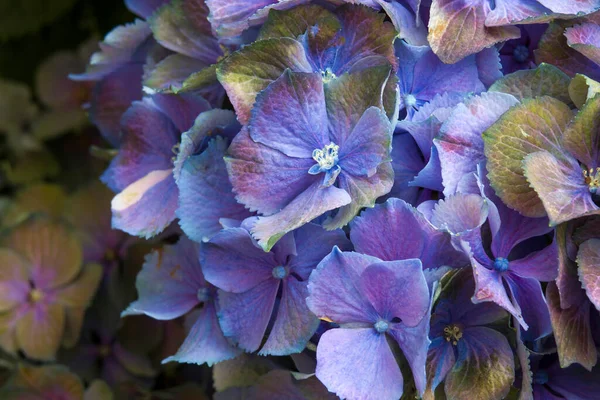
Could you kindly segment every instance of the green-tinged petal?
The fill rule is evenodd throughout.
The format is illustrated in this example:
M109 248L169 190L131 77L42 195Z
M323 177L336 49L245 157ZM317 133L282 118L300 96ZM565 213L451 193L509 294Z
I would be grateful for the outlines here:
M582 244L578 250L577 259L579 277L586 292L588 297L597 309L600 310L600 239L590 239Z
M60 365L36 366L22 364L19 365L15 374L5 387L8 392L17 391L33 397L9 397L12 399L49 399L74 400L79 400L83 398L84 388L80 378L65 367Z
M600 92L600 83L586 76L581 74L577 74L572 78L568 88L568 91L571 99L576 106L580 108L590 99Z
M548 64L543 63L536 68L529 70L522 70L512 73L501 78L490 87L489 91L501 92L511 94L520 100L527 98L533 98L543 96L549 96L558 99L567 104L571 102L568 95L570 79L569 76L556 67Z
M564 132L563 145L576 159L584 164L588 169L600 166L600 93L588 101L584 105L571 123Z
M485 26L486 15L489 11L488 1L480 0L466 2L462 0L433 0L430 12L429 31L428 39L432 49L443 62L452 64L470 55L478 52L497 43L520 37L520 32L517 27L507 26L489 27Z
M307 5L296 7L290 10L273 10L269 12L268 18L262 27L258 38L259 40L273 38L287 37L296 39L301 35L305 34L310 27L318 26L317 35L312 35L308 32L311 38L315 36L322 38L322 44L327 45L327 41L332 39L335 34L341 27L339 20L333 13L317 5Z
M89 123L88 118L84 110L77 108L70 110L63 110L49 111L44 113L32 123L32 136L41 142L51 140L66 134L72 131L78 130L84 127Z
M84 267L79 277L67 286L64 288L59 289L56 295L56 301L61 304L68 307L85 307L89 305L100 283L103 272L103 267L98 264L89 264Z
M63 285L74 279L80 273L83 258L81 245L75 233L60 223L43 218L35 218L27 221L17 227L8 237L6 245L27 258L32 265L30 276L37 288L55 288Z
M61 342L64 330L65 320L65 312L63 306L56 304L48 304L38 303L27 311L19 320L16 327L16 335L19 346L29 358L40 360L50 360L54 359Z
M557 286L554 282L550 282L546 290L546 298L548 305L561 367L565 368L574 363L579 363L590 371L597 361L597 352L592 334L590 323L590 315L591 305L584 293L580 293L579 301L567 308L561 308L559 293Z
M566 162L562 162L547 151L541 151L527 155L523 162L523 166L526 178L539 197L548 215L551 226L583 216L594 214L600 214L600 208L594 203L588 187L585 182L581 169L576 161L572 159Z
M470 400L474 399L499 400L504 398L509 391L514 378L514 361L513 352L506 338L500 333L489 328L481 327L474 327L465 331L463 336L458 342L458 357L455 365L446 376L445 390L448 400Z
M384 110L383 103L383 93L391 72L391 66L378 66L346 74L328 82L324 85L326 103L331 133L335 139L335 143L342 147L347 137L353 130L365 111L373 106Z
M244 353L234 359L224 361L213 366L213 377L215 389L220 392L233 387L239 387L250 386L257 381L259 377L276 368L276 366L270 359L250 354Z
M1 167L6 177L7 181L16 186L32 183L47 178L54 178L58 176L60 172L60 165L54 156L49 152L41 150L36 150L25 154L13 162L2 162Z
M257 94L278 78L288 68L295 72L312 72L312 68L306 56L303 45L299 42L290 38L274 38L256 42L243 48L221 61L217 67L217 77L225 89L236 111L238 119L241 123L247 123L250 116L250 111L254 103Z
M33 213L40 213L52 217L59 217L63 212L66 199L66 193L59 185L42 183L38 183L29 186L19 191L14 201L3 217L3 225L15 225L24 220Z
M92 381L85 392L83 400L114 400L114 396L112 391L109 385L104 381L97 379Z
M207 88L212 85L218 84L217 73L217 64L213 64L194 73L187 77L183 82L180 89L175 92L185 92L196 91Z
M74 347L78 343L82 327L86 309L85 307L69 307L65 309L65 329L63 335L62 341L62 345L66 348L70 348Z
M176 92L181 88L183 82L191 75L208 67L205 62L180 54L173 54L168 56L152 67L145 70L143 78L143 85L147 87L158 91L169 90Z
M524 100L521 104L510 109L495 123L483 133L485 153L488 159L487 163L488 177L498 196L510 207L529 217L541 217L546 214L544 207L535 191L530 187L523 173L522 164L524 158L529 154L542 150L546 150L555 155L561 156L562 152L560 140L567 124L573 116L570 109L564 102L545 96L540 98Z
M115 356L119 361L128 371L136 376L142 377L151 378L157 375L157 371L153 367L149 356L135 353L126 349L118 343L113 346L113 351Z

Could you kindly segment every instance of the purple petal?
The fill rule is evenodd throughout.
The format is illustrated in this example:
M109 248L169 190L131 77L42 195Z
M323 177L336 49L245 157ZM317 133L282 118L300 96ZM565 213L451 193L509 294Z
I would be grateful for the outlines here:
M308 308L306 304L306 299L308 295L307 283L299 281L294 277L290 276L282 282L282 296L277 311L277 315L275 322L267 340L259 353L262 355L286 355L300 352L305 348L308 341L313 335L319 326L319 320Z
M252 211L257 210L261 213L267 215L277 213L313 184L320 184L321 178L308 174L308 170L316 163L312 158L308 159L300 159L288 157L276 150L255 142L250 138L247 128L243 128L233 141L228 151L231 156L225 158L228 172L237 200Z
M524 329L528 330L528 324L525 322L518 304L513 304L507 293L503 283L502 276L496 271L488 269L480 264L475 258L471 257L471 261L476 284L475 292L472 298L473 303L477 303L492 301L513 315L519 322Z
M575 15L580 13L587 14L597 10L600 8L600 1L596 0L585 0L573 2L566 2L559 0L538 0L539 3L556 13L563 14L570 14Z
M358 398L366 400L385 399L396 399L401 397L403 392L403 377L384 335L379 334L372 328L366 329L333 329L323 334L317 348L317 363L316 376L328 389L343 398ZM356 376L360 374L360 379L346 379L350 376Z
M28 272L31 267L28 261L17 253L9 249L0 249L0 311L3 312L11 310L18 305L22 304L27 300L30 289Z
M191 128L199 114L210 109L210 104L202 97L198 95L185 93L177 94L163 94L159 93L152 96L152 100L157 107L166 115L180 132L184 132Z
M512 294L514 300L521 310L522 315L529 328L524 335L527 339L535 341L552 333L552 329L548 307L539 282L532 278L521 277L515 274L507 274L505 277Z
M251 352L258 350L265 334L266 330L274 309L276 297L280 282L274 279L270 279L262 282L247 291L240 293L231 293L220 291L219 296L218 316L221 328L225 336L238 346L246 351Z
M124 115L122 121L123 139L119 154L114 158L106 172L102 175L102 180L114 191L124 190L127 186L143 178L153 171L170 169L174 166L171 160L173 154L171 148L178 142L179 133L176 127L168 117L156 108L149 98L139 102L134 102Z
M389 321L398 316L408 327L414 327L424 318L429 306L429 293L423 272L420 260L416 259L391 261L372 264L364 270L360 277L360 290L373 306L379 317Z
M446 378L445 391L450 398L465 398L500 399L505 397L509 391L514 378L515 369L513 352L506 338L497 331L483 327L467 328L463 333L463 337L457 342L458 354L456 363Z
M168 2L168 0L125 0L125 4L130 11L145 19L146 19L152 15L154 11L164 4Z
M588 297L595 307L600 310L600 239L591 239L581 244L577 255L578 273L583 287L586 291Z
M209 142L208 147L201 155L189 157L183 164L180 177L177 183L179 190L179 206L176 213L180 220L180 226L187 236L198 242L206 241L220 231L222 227L220 220L224 218L242 221L251 215L243 205L238 203L235 199L223 159L228 145L223 138L217 137Z
M563 368L557 363L555 363L546 370L548 374L549 378L547 385L552 391L561 395L561 398L583 400L590 396L590 394L600 392L600 381L599 377L600 369L594 368L591 372L578 365L574 365L567 368Z
M447 374L454 365L456 361L454 353L454 349L452 345L442 337L438 337L433 340L428 351L427 360L427 388L430 392L432 397L435 390L440 383L443 382Z
M413 180L409 184L412 186L417 186L435 191L442 192L444 189L442 182L441 167L437 147L431 147L429 161Z
M478 195L472 194L464 194L460 193L453 196L448 197L444 200L440 200L436 205L433 211L431 222L433 225L454 235L474 231L478 231L487 219L489 211L489 207L485 199Z
M479 79L475 56L466 58L454 64L444 64L429 47L420 48L407 44L402 41L396 41L396 53L402 62L398 75L400 79L399 85L402 96L412 95L417 100L424 102L431 101L437 94L448 93L478 93L486 89Z
M258 221L254 225L251 231L254 238L256 238L260 246L267 252L281 236L303 225L320 216L326 212L349 204L353 200L346 190L331 186L324 188L320 187L320 182L315 182L303 192L294 199L280 211L273 215L265 217L258 217ZM341 182L340 186L345 187Z
M216 363L233 358L239 355L240 351L232 346L224 336L219 325L214 303L210 301L205 303L201 310L193 311L186 319L186 324L188 321L194 321L189 331L185 340L175 355L168 357L161 362L164 364L173 361L181 363L206 364L210 366Z
M334 322L340 324L360 322L370 324L375 323L376 312L362 293L360 287L360 274L370 265L381 261L377 258L352 252L341 252L336 246L331 253L323 259L312 273L308 285L309 295L306 301L310 310L321 319Z
M528 155L524 158L523 163L526 178L539 196L549 217L552 226L582 216L594 214L600 214L600 208L593 201L588 187L585 183L581 168L574 158L562 163L553 155L545 151L540 151Z
M319 74L294 73L287 69L283 75L258 95L251 116L248 128L252 140L279 151L290 157L311 158L313 150L322 148L330 142L327 133L327 118L322 78Z
M502 66L498 49L494 45L493 47L487 48L481 51L475 55L479 74L479 78L486 88L488 88L495 82L503 76L502 71Z
M417 187L409 186L409 182L414 178L423 167L424 163L417 144L409 133L398 134L393 136L391 154L392 162L392 166L394 173L394 183L390 193L386 196L399 198L415 205L421 189Z
M206 279L211 283L224 291L238 293L243 293L257 286L266 281L274 281L272 273L273 268L279 265L273 253L264 252L256 243L245 229L239 228L224 229L216 235L207 243L203 245L200 257Z
M450 243L450 236L435 229L425 218L422 214L404 201L397 199L388 199L385 203L377 205L372 209L367 209L351 223L351 239L358 252L371 255L387 261L415 258L421 259L424 268L435 268L445 265L458 267L464 265L466 259L462 254L454 249Z
M375 0L389 16L397 31L400 33L399 38L403 39L408 43L412 45L427 45L427 26L421 21L420 17L416 16L414 10L410 9L398 2L390 2L383 0Z
M485 20L485 25L490 27L495 26L512 25L518 22L526 20L531 20L535 18L551 14L551 10L545 7L535 0L502 0L495 3L495 8L488 13Z
M510 270L522 277L533 278L539 281L546 282L552 281L557 278L558 272L558 250L555 242L552 243L544 248L544 249L531 253L524 258L512 261L510 261Z
M323 258L330 253L332 249L336 246L343 251L347 251L351 250L352 246L344 231L340 229L329 231L325 230L321 226L311 223L309 223L294 231L294 235L297 252L296 256L291 258L289 262L290 269L304 281L308 279L310 274Z
M564 35L566 36L568 45L578 51L597 64L600 64L600 27L595 23L588 22L571 27L566 29Z
M95 85L91 95L89 113L90 119L98 128L103 137L112 145L115 146L119 145L121 135L120 126L121 118L133 101L142 99L142 86L141 82L143 70L141 65L133 65L123 66L103 79Z
M163 231L175 218L175 212L177 208L178 190L172 175L172 169L150 171L147 175L125 187L111 202L112 218L112 227L122 230L132 235L149 238Z
M230 38L240 34L250 26L248 19L260 9L274 4L278 2L277 0L257 0L252 2L248 2L244 0L205 0L210 12L209 19L215 32L222 38Z
M438 150L442 171L444 190L446 196L456 193L458 183L464 175L476 171L476 165L485 160L483 140L480 135L495 122L505 112L511 107L518 104L518 100L511 95L500 93L484 93L479 96L473 97L464 103L457 106L441 127L439 137L433 141Z
M565 368L574 363L579 363L590 371L597 361L597 353L591 329L590 318L591 305L582 288L578 293L579 301L575 302L569 308L561 308L560 299L557 286L554 282L550 282L547 287L546 294L551 319L561 367Z
M145 314L155 319L162 320L174 319L186 313L194 307L201 301L198 296L200 290L207 287L198 258L199 245L183 236L175 245L166 245L146 256L144 264L136 279L136 286L138 294L138 300L134 301L122 314L123 316L130 315Z
M393 185L393 170L389 161L381 164L375 174L370 177L353 176L342 171L339 178L339 186L351 197L351 203L340 208L334 217L330 219L328 218L323 225L327 229L336 229L346 225L357 215L361 208L366 207L373 207L377 198L389 193Z

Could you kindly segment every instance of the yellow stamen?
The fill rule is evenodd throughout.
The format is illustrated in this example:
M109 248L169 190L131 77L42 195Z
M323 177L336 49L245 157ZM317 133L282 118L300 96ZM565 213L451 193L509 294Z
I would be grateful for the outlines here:
M600 186L600 167L596 167L595 173L593 167L588 170L583 170L584 181L589 188L591 193L597 193Z
M462 338L463 334L462 331L459 326L455 325L456 324L452 324L447 326L444 328L444 336L447 342L451 342L453 345L457 345L458 341Z
M29 296L30 301L34 303L38 302L44 297L44 293L40 290L35 288L30 291Z

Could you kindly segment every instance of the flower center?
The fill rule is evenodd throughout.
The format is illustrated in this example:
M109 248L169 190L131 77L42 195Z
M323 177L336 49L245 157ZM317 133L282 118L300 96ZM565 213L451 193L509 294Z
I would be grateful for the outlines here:
M44 295L44 294L41 290L33 288L29 293L29 297L30 301L34 303L38 302L43 299Z
M105 358L109 356L111 352L111 349L109 345L100 345L98 349L98 353L101 358Z
M338 78L337 77L333 72L330 67L328 67L324 70L321 70L322 81L325 83L327 83L334 79Z
M459 326L455 324L447 325L444 329L444 336L447 342L451 342L453 346L454 345L457 345L458 341L462 338L463 334L462 331Z
M277 266L273 268L272 273L273 277L277 279L282 279L286 277L288 273L288 272L284 266Z
M198 289L197 294L197 298L199 301L200 302L204 302L208 301L210 297L209 288L206 287Z
M417 104L417 100L415 96L411 94L408 94L404 96L404 103L406 108L414 108Z
M379 333L385 333L389 328L389 324L387 321L383 320L378 320L374 325L374 329Z
M588 170L583 170L583 174L586 185L588 185L590 193L594 194L598 194L598 190L600 187L600 167L597 167L594 174L594 170L592 167Z
M522 63L523 63L528 59L529 55L529 50L526 46L522 45L517 45L519 46L516 46L513 52L513 57L517 62Z
M501 257L497 257L499 258L496 258L493 264L494 269L498 272L504 272L508 270L509 268L509 261L505 258Z
M116 260L116 255L113 249L106 249L105 253L104 254L104 260L107 261L112 261Z
M331 142L322 149L317 149L313 150L312 157L318 164L321 170L320 172L327 171L337 165L338 160L338 156L339 146Z
M549 379L547 372L545 371L539 370L541 371L538 371L534 374L533 379L534 384L536 384L543 385L547 383Z
M317 149L313 150L312 157L317 163L309 169L308 173L312 175L316 175L322 172L326 172L323 182L322 187L330 187L335 181L341 170L340 166L338 166L338 158L339 146L332 142L331 142L322 149Z

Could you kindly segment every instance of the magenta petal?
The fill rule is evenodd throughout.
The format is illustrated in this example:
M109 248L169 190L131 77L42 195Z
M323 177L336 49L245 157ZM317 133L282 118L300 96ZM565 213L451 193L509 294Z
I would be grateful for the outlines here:
M334 322L340 324L353 323L357 322L371 324L375 322L377 312L360 291L360 274L370 265L381 261L377 258L352 252L341 252L336 246L331 253L324 258L310 276L308 287L309 295L306 301L310 310L321 319Z
M264 336L275 305L275 301L280 282L274 279L270 279L261 283L245 292L241 293L229 293L219 290L218 316L221 328L224 335L241 348L249 352L255 351L259 348Z
M322 79L319 74L301 73L296 73L286 70L283 75L258 94L251 116L248 128L251 138L255 141L280 151L290 157L311 158L313 150L322 148L329 143L328 132L328 125Z
M287 355L293 353L299 353L305 348L308 341L315 332L319 324L319 320L308 308L306 304L306 299L308 295L307 283L299 281L294 277L290 277L282 282L282 296L278 307L276 319L268 339L258 354L265 355Z
M322 335L317 348L317 361L316 376L328 389L343 398L371 400L388 399L397 399L401 397L403 392L403 377L384 335L379 334L372 328L360 329L335 329L328 331ZM360 376L360 379L347 379L353 376Z
M264 252L256 243L244 228L231 228L223 230L212 238L209 242L202 246L201 259L205 276L210 283L227 292L242 293L251 289L268 280L273 280L272 272L273 268L279 265L273 253Z
M175 355L169 357L162 361L163 364L173 361L181 363L207 364L209 366L219 362L233 358L240 354L240 350L232 346L224 336L219 325L214 304L210 301L205 303L202 309L192 312L186 319L186 324L189 321L194 321L185 340Z
M206 288L207 284L204 279L198 258L199 245L183 236L175 245L168 245L147 255L141 270L136 278L136 286L138 293L138 300L130 304L128 308L123 312L123 316L128 315L145 314L155 319L168 320L176 318L188 312L200 302L198 295L200 289Z

